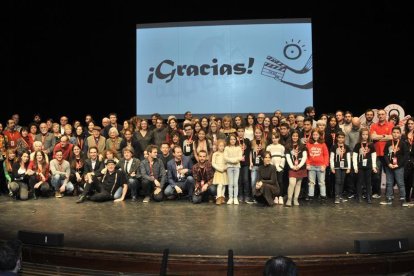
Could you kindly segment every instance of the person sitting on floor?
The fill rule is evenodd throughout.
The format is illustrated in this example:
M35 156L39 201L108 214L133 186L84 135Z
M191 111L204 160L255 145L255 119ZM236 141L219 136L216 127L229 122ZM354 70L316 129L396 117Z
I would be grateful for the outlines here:
M107 172L103 175L101 180L89 173L85 177L86 184L84 190L77 201L77 203L83 203L86 197L90 191L96 191L88 198L92 201L101 202L112 200L115 202L123 201L127 192L128 188L127 180L124 172L119 170L115 170L116 164L114 160L110 159L106 162ZM123 191L120 196L118 191ZM123 189L117 189L121 187Z

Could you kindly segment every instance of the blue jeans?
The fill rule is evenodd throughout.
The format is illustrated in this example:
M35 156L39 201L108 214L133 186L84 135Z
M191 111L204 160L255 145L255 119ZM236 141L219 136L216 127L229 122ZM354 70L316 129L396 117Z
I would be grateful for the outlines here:
M139 180L135 178L130 178L127 180L128 188L131 192L131 196L136 198L138 194L138 191L141 187Z
M400 193L400 198L404 198L405 201L405 195L404 174L404 167L399 168L395 169L390 169L389 167L385 166L384 165L386 176L386 199L391 200L393 194L393 190L394 182L396 182L398 186Z
M192 198L192 202L195 204L201 203L203 200L209 196L216 196L217 192L217 185L210 185L206 191L198 195L193 194Z
M60 188L65 180L65 178L63 175L59 174L56 174L51 177L51 183L55 190L55 191L59 191ZM69 193L74 191L74 185L70 182L68 181L66 184L66 189L65 191Z
M193 177L192 176L188 176L186 179L186 180L180 182L176 182L176 185L180 187L183 191L184 194L184 192L188 193L189 196L192 197L194 189L195 181ZM170 185L168 185L165 189L164 193L166 197L168 197L176 194L176 192L175 188Z
M113 197L114 197L114 199L122 198L121 197L123 192L123 186L120 186L115 193Z
M309 191L308 196L314 197L314 190L316 182L316 177L317 177L320 190L320 195L326 197L325 175L326 169L322 172L321 170L321 166L311 166L309 172L308 170L309 187Z
M257 177L258 171L259 166L253 166L251 170L251 187L252 197L253 195L253 194L256 188Z
M240 169L239 167L228 167L227 170L229 193L229 198L238 198L238 184Z

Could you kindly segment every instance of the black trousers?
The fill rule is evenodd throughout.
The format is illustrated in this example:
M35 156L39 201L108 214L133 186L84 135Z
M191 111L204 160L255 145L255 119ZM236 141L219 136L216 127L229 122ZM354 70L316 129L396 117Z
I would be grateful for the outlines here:
M358 170L357 179L358 179L357 184L357 188L358 198L361 199L362 197L362 190L364 186L366 187L367 197L370 198L371 198L372 194L372 187L371 178L372 170L370 169L360 169Z
M43 196L48 196L48 193L50 189L50 186L48 182L43 182L38 189L35 189L34 187L37 182L38 184L38 180L36 175L32 175L29 179L29 183L30 191L34 193L37 196L41 194Z
M346 175L346 169L335 169L335 196L337 197L341 197L343 192L345 179Z
M411 201L411 195L414 190L414 160L410 160L407 164L404 169L404 181L405 185L406 199L407 201Z
M91 201L100 202L108 201L113 200L113 196L111 195L109 191L105 190L104 185L95 177L93 177L93 181L90 183L86 183L85 186L84 190L82 193L83 196L86 196L89 192L93 193L89 198Z
M147 196L151 196L155 201L159 202L163 200L163 191L161 191L156 195L153 193L155 189L155 183L153 182L143 178L141 182L142 184L142 190L144 191L144 195Z
M75 174L70 174L69 181L74 185L74 189L77 190L80 188L84 188L85 182L83 176L82 179L80 182L78 182Z

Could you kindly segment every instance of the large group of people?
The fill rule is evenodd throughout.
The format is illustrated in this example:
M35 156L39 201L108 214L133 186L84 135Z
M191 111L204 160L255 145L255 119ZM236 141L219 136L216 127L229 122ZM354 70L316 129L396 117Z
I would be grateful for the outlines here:
M366 120L363 124L350 112L337 111L333 114L322 114L316 121L314 107L307 107L303 114L283 114L279 109L269 116L264 113L221 117L213 116L197 118L187 111L182 122L174 116L163 118L158 114L153 114L149 120L135 116L119 125L116 112L102 119L101 127L90 115L86 115L84 123L75 120L71 125L67 116L62 116L58 123L50 119L42 121L38 113L27 127L19 125L19 114L14 114L4 127L0 123L1 192L19 200L35 199L54 195L57 199L67 195L77 196L76 202L93 201L122 201L130 197L133 202L143 197L143 202L168 200L185 198L194 203L211 202L231 205L261 203L268 206L276 205L299 206L301 200L311 201L316 200L324 201L331 198L336 205L352 199L371 204L373 200L381 198L381 172L386 172L386 186L384 200L379 203L387 206L394 202L394 184L398 186L401 206L410 206L413 187L414 161L413 139L414 119L409 118L402 129L391 115L388 121L385 110L377 110L378 121L374 123L374 110L368 109L365 113Z

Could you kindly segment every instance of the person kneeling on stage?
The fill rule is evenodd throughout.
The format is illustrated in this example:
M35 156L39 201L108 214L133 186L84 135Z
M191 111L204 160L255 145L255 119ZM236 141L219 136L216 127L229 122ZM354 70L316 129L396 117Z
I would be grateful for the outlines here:
M173 149L173 153L174 159L170 160L167 164L168 181L168 185L164 192L165 196L170 199L175 198L176 195L181 196L184 192L188 193L191 202L194 189L194 178L191 176L192 172L192 162L190 157L184 156L182 150L180 146L175 146Z
M132 146L126 146L122 151L123 155L118 164L120 170L124 172L127 179L128 188L130 189L132 200L135 201L137 200L138 192L142 187L141 182L140 167L141 163L140 160L134 157L134 150Z
M200 150L198 153L198 158L199 162L193 166L192 170L195 183L195 190L192 199L193 203L201 203L203 199L208 195L215 197L217 193L217 185L212 185L214 175L214 171L212 165L207 159L207 152L204 150Z
M150 195L156 201L162 201L163 197L163 190L166 180L166 173L163 162L157 158L157 146L153 145L147 146L148 158L143 160L141 163L142 189L143 189L145 197L143 202L147 204L150 200Z
M39 195L48 196L48 191L49 193L50 186L48 182L49 176L49 165L46 161L45 154L44 152L39 150L35 152L35 159L29 163L28 170L28 175L30 176L29 181L30 192L35 200Z
M114 160L109 159L106 164L107 172L102 176L102 180L98 180L97 176L93 176L90 173L86 174L85 179L86 182L84 190L77 201L77 203L82 203L90 191L95 191L95 193L88 198L92 201L101 202L112 200L115 202L123 201L128 189L127 180L123 171L115 170L116 164ZM122 186L122 195L119 197L117 196L116 191Z
M55 198L62 198L65 192L71 193L74 189L74 186L69 180L71 170L70 169L70 163L63 159L63 153L60 149L55 151L55 158L50 163L51 179L51 183L55 190Z
M275 197L280 195L280 189L277 180L276 170L275 166L271 164L271 152L266 151L264 155L264 165L260 166L258 172L258 178L256 184L254 195L257 201L266 204L264 205L273 206Z

